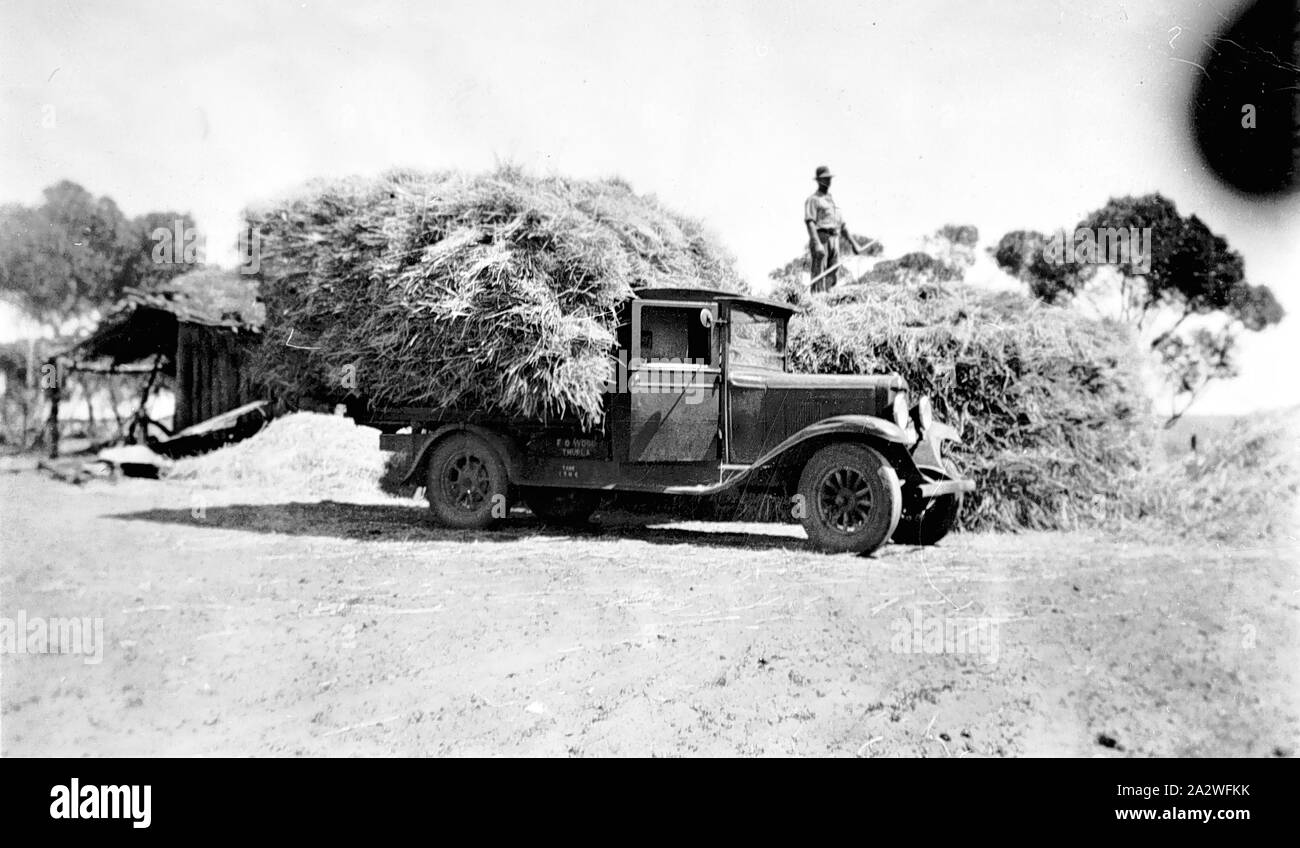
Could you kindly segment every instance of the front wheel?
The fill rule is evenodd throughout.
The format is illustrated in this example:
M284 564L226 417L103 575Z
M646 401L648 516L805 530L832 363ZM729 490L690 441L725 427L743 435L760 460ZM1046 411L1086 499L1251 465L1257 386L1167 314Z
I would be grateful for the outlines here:
M956 524L963 502L963 493L953 493L927 499L917 512L905 516L900 522L893 536L893 541L900 544L929 546L937 544ZM957 465L950 458L943 461L946 477L928 469L921 469L928 480L960 479L962 475Z
M901 487L896 472L877 451L865 445L841 443L827 446L817 451L804 467L799 483L799 493L802 498L802 523L813 546L822 551L841 553L850 552L869 555L886 543L898 524L901 512Z
M427 461L426 492L431 511L439 523L456 529L485 529L506 515L508 486L506 469L494 450L483 438L472 433L456 433L439 442L432 451Z

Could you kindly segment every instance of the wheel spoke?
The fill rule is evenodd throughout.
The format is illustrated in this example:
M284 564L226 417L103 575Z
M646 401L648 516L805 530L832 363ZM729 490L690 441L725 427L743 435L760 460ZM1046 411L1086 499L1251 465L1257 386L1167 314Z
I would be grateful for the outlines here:
M444 467L442 487L446 499L456 506L467 511L477 511L490 496L491 481L487 466L474 454L462 453L450 458Z
M856 467L838 467L826 472L817 489L817 507L826 525L837 532L851 534L860 532L870 521L873 503L872 489L868 475Z

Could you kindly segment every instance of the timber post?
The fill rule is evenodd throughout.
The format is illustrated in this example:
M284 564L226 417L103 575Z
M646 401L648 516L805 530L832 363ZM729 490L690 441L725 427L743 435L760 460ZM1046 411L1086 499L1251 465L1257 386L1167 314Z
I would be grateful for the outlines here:
M48 379L48 384L45 388L50 405L50 410L48 422L49 458L58 459L60 434L59 415L59 408L61 392L62 368L57 356L47 360L46 365L53 365L53 376L43 375L43 380Z

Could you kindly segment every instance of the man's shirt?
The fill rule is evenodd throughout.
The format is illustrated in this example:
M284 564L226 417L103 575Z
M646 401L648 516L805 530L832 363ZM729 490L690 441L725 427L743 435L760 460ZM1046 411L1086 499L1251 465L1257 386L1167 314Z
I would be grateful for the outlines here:
M841 225L840 213L830 194L814 193L805 202L805 221L812 221L817 229L839 230Z

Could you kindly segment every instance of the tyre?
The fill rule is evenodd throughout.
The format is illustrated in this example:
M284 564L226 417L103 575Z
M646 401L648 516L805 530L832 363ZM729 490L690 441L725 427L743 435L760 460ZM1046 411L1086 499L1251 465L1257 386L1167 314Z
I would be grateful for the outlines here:
M906 515L901 520L893 536L893 542L911 545L934 545L947 535L955 525L964 499L963 492L934 497L924 501L920 511ZM953 479L962 477L959 467L952 460L944 459L945 476L924 468L928 479Z
M507 513L508 478L504 464L486 440L472 433L456 433L439 442L430 453L426 463L426 496L435 519L444 526L460 529L485 529Z
M901 511L901 487L896 472L877 451L865 445L841 443L827 446L814 453L803 469L799 483L803 511L802 522L812 545L819 550L830 552L850 552L869 555L886 543L898 524Z
M600 491L551 487L523 487L520 491L521 496L535 516L545 523L559 525L580 525L586 522L599 505L601 497Z

